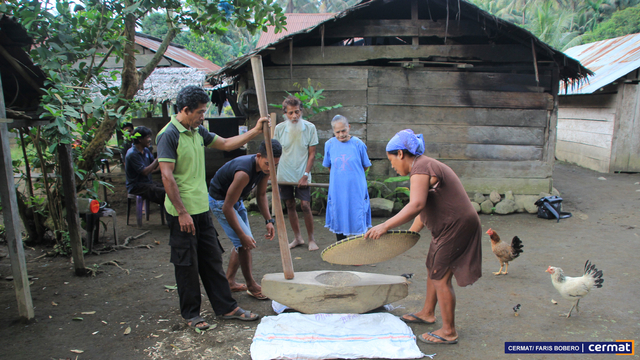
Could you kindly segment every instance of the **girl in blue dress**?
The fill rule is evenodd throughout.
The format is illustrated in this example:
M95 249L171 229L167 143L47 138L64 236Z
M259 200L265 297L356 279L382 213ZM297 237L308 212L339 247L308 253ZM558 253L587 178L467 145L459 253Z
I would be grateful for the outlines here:
M365 172L371 165L367 152L367 146L358 138L349 134L350 126L347 118L341 115L336 115L331 121L334 137L325 142L323 166L330 169L330 179L326 215L326 227L336 234L337 240L341 240L351 235L357 235L365 233L371 226L371 212Z

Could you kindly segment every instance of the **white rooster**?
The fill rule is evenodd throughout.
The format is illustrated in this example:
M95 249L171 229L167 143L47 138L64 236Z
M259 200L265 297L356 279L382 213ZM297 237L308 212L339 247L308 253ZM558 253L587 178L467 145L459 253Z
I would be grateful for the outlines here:
M572 307L566 317L570 317L574 308L579 312L578 304L581 299L588 294L593 287L601 288L604 279L602 278L603 272L597 269L588 259L585 265L583 277L573 277L565 276L562 269L557 267L549 266L546 272L550 273L552 282L554 286L563 298L573 302ZM559 316L563 316L566 314L562 314Z

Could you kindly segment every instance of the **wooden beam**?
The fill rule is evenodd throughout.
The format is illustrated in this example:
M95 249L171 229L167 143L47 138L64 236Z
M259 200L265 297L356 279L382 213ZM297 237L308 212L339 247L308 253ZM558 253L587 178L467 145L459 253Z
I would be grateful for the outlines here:
M323 78L313 78L309 76L302 78L297 78L273 80L265 80L265 86L268 91L283 91L296 92L300 90L294 83L306 85L309 78L311 80L312 86L321 88L325 90L367 90L367 78L354 79L352 78L341 79ZM250 85L251 87L252 82L251 80Z
M522 127L490 126L469 126L447 125L415 125L411 127L414 132L424 134L424 138L425 142L477 144L512 145L525 145L544 146L544 128ZM388 141L398 131L402 130L405 127L391 124L368 124L368 132L367 141Z
M436 22L431 20L415 20L417 21L409 20L354 20L346 23L331 27L326 27L324 35L325 39L330 38L374 37L420 37L433 36L445 38L445 21ZM471 36L475 37L484 36L483 30L479 27L477 23L462 20L453 22L449 24L449 37ZM314 34L313 37L320 37L320 34Z
M533 161L542 159L542 147L538 146L497 145L485 144L460 144L426 143L425 155L441 160L451 159L452 160L488 160L511 161ZM368 153L371 159L386 159L386 145L388 141L367 141Z
M79 276L87 276L87 271L84 260L83 251L82 240L80 236L80 222L78 212L75 178L71 154L71 149L69 144L58 144L58 153L65 200L66 217L70 239L70 244L72 252L72 256L74 263L75 274ZM87 248L91 248L91 244L87 244ZM116 243L117 246L117 239L115 239ZM89 235L87 238L90 239Z
M418 15L418 0L412 0L411 3L411 24L413 28L418 27L419 30L418 20L419 22ZM419 45L419 34L417 34L412 36L412 47L416 49ZM414 59L417 60L419 59Z
M397 87L415 89L440 89L473 90L505 91L514 92L543 92L545 88L550 90L551 82L551 76L541 76L541 87L537 84L534 74L522 74L479 72L437 71L433 71L422 69L373 68L368 71L368 87Z
M541 192L550 193L552 186L552 178L542 179L528 179L484 178L472 178L461 177L460 179L466 191L472 193L479 192L485 194L487 194L494 190L496 190L502 194L508 191L513 191L514 194L523 195L539 195Z
M334 66L330 67L322 66L299 66L293 68L293 79L314 79L318 78L323 79L367 79L367 68L352 66ZM273 66L264 69L265 80L278 80L285 79L290 76L290 70L288 66ZM253 80L253 75L248 72L248 78Z
M382 123L407 128L416 125L438 125L442 124L461 125L508 126L545 127L547 123L548 110L514 109L444 107L404 106L368 105L368 124Z
M277 233L284 274L285 279L290 280L294 278L294 272L288 240L286 226L283 214L279 191L277 184L277 175L271 143L271 133L268 124L265 124L263 129L269 164L272 185L272 206L275 211L273 215L276 219ZM262 57L258 55L251 57L251 65L255 83L260 114L261 117L269 116L267 109L267 100L264 82L263 73Z
M359 106L367 104L367 91L361 90L339 90L337 91L326 91L322 93L325 99L320 101L320 105L330 105L341 104L344 106ZM267 92L268 104L281 104L287 95L287 93L283 91L276 92ZM283 110L274 108L273 111L280 112Z
M464 90L449 90L427 89L420 91L415 91L411 89L401 88L371 87L368 90L368 103L374 105L397 105L430 106L496 108L527 109L541 109L552 110L554 105L554 98L551 94L543 93L501 92L473 90L468 91Z
M380 59L396 60L433 57L466 60L479 60L503 63L508 62L531 62L531 54L526 47L519 45L423 45L415 49L410 45L379 45L375 46L330 46L324 48L325 57L322 56L321 46L301 47L292 55L287 51L279 50L270 55L273 62L279 65L314 65L337 64L348 64Z
M13 284L15 290L18 307L19 316L28 320L33 319L35 315L33 305L28 278L24 251L21 234L20 219L13 176L13 170L7 125L6 123L0 123L0 199L3 209L3 217L9 254L14 281ZM0 118L6 118L6 112L2 87L2 82L0 77Z
M539 161L483 161L461 160L442 160L442 162L449 166L459 177L496 178L548 178L552 176L553 167L545 162Z
M312 123L316 124L316 128L320 124L328 124L330 127L330 122L334 116L339 114L345 116L348 120L350 124L367 123L367 106L344 106L339 108L330 110L312 116L308 113L306 119Z

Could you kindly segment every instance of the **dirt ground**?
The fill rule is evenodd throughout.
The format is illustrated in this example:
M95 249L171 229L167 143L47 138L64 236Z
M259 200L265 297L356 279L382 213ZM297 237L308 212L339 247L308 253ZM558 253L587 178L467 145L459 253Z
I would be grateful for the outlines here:
M564 209L573 213L573 217L558 223L527 214L480 216L484 229L493 228L506 240L518 235L524 243L524 254L512 263L507 276L494 276L500 265L491 251L488 235L483 236L483 277L473 286L456 289L457 300L456 319L460 340L458 345L418 345L425 354L437 354L435 359L555 359L559 355L505 355L504 341L613 341L617 339L640 340L640 296L638 259L640 241L640 174L602 174L559 162L554 173L554 184L564 198ZM199 334L188 328L178 312L177 291L164 288L175 284L173 266L169 262L168 230L161 226L158 211L154 208L149 222L145 221L142 229L126 225L126 204L124 185L120 184L109 199L118 214L119 234L121 239L150 230L149 234L130 242L132 246L147 244L154 247L121 250L100 255L86 255L86 264L101 271L94 277L75 277L70 259L60 257L35 259L49 249L25 247L36 319L30 325L19 321L13 282L0 280L0 359L251 359L249 349L257 323L217 320L207 300L203 302L203 315L216 328ZM426 286L426 270L424 264L430 238L426 230L422 232L423 238L414 248L387 262L366 266L337 266L321 261L320 251L310 252L302 246L292 250L295 271L329 270L348 270L397 275L414 272L407 299L395 303L394 315L417 311L422 307ZM562 267L567 275L579 276L587 258L604 271L604 286L591 292L581 303L581 312L567 319L557 315L569 310L570 304L559 296L545 271L549 265ZM264 229L262 217L252 216L250 221L259 244L254 253L254 273L258 280L266 273L282 272L277 240L270 242L263 239ZM270 301L258 301L243 293L234 293L240 306L263 315L274 315ZM324 217L315 217L316 238L322 250L335 240L334 235L324 228ZM12 275L5 245L0 247L0 279ZM113 244L110 222L97 247ZM410 325L416 334L438 329L437 325ZM231 242L223 235L220 240L226 250L231 248ZM521 303L520 316L515 317L512 308ZM103 264L116 259L122 268ZM593 359L607 359L615 356L599 355ZM376 224L385 219L373 218ZM70 350L83 350L79 355Z

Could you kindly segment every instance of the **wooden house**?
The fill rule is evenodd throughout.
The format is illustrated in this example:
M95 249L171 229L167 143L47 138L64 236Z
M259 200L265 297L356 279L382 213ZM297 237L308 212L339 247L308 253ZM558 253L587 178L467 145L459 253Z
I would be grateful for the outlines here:
M295 83L325 89L325 105L342 104L342 108L307 118L316 125L321 139L317 151L322 154L324 142L332 136L330 120L336 113L344 115L351 121L351 133L366 142L373 165L369 176L373 179L396 175L386 158L385 144L397 131L408 128L425 135L427 154L448 164L461 178L468 192L512 191L517 194L537 194L551 191L555 149L558 84L562 81L579 81L590 73L580 63L553 49L522 28L495 17L466 1L442 0L366 0L311 27L288 35L226 65L212 77L231 83L229 92L241 95L254 87L249 59L256 54L262 55L269 104L281 103L286 93L298 91ZM316 166L314 179L319 182L329 178L321 166ZM257 113L247 112L251 124L255 121ZM249 151L257 149L254 143Z
M589 82L574 86L570 85L565 89L560 89L558 116L558 133L556 149L557 159L574 163L584 167L605 173L614 172L640 172L640 101L639 76L640 60L638 53L640 49L640 34L632 34L626 36L600 41L571 48L565 52L577 60L596 74L589 78Z

